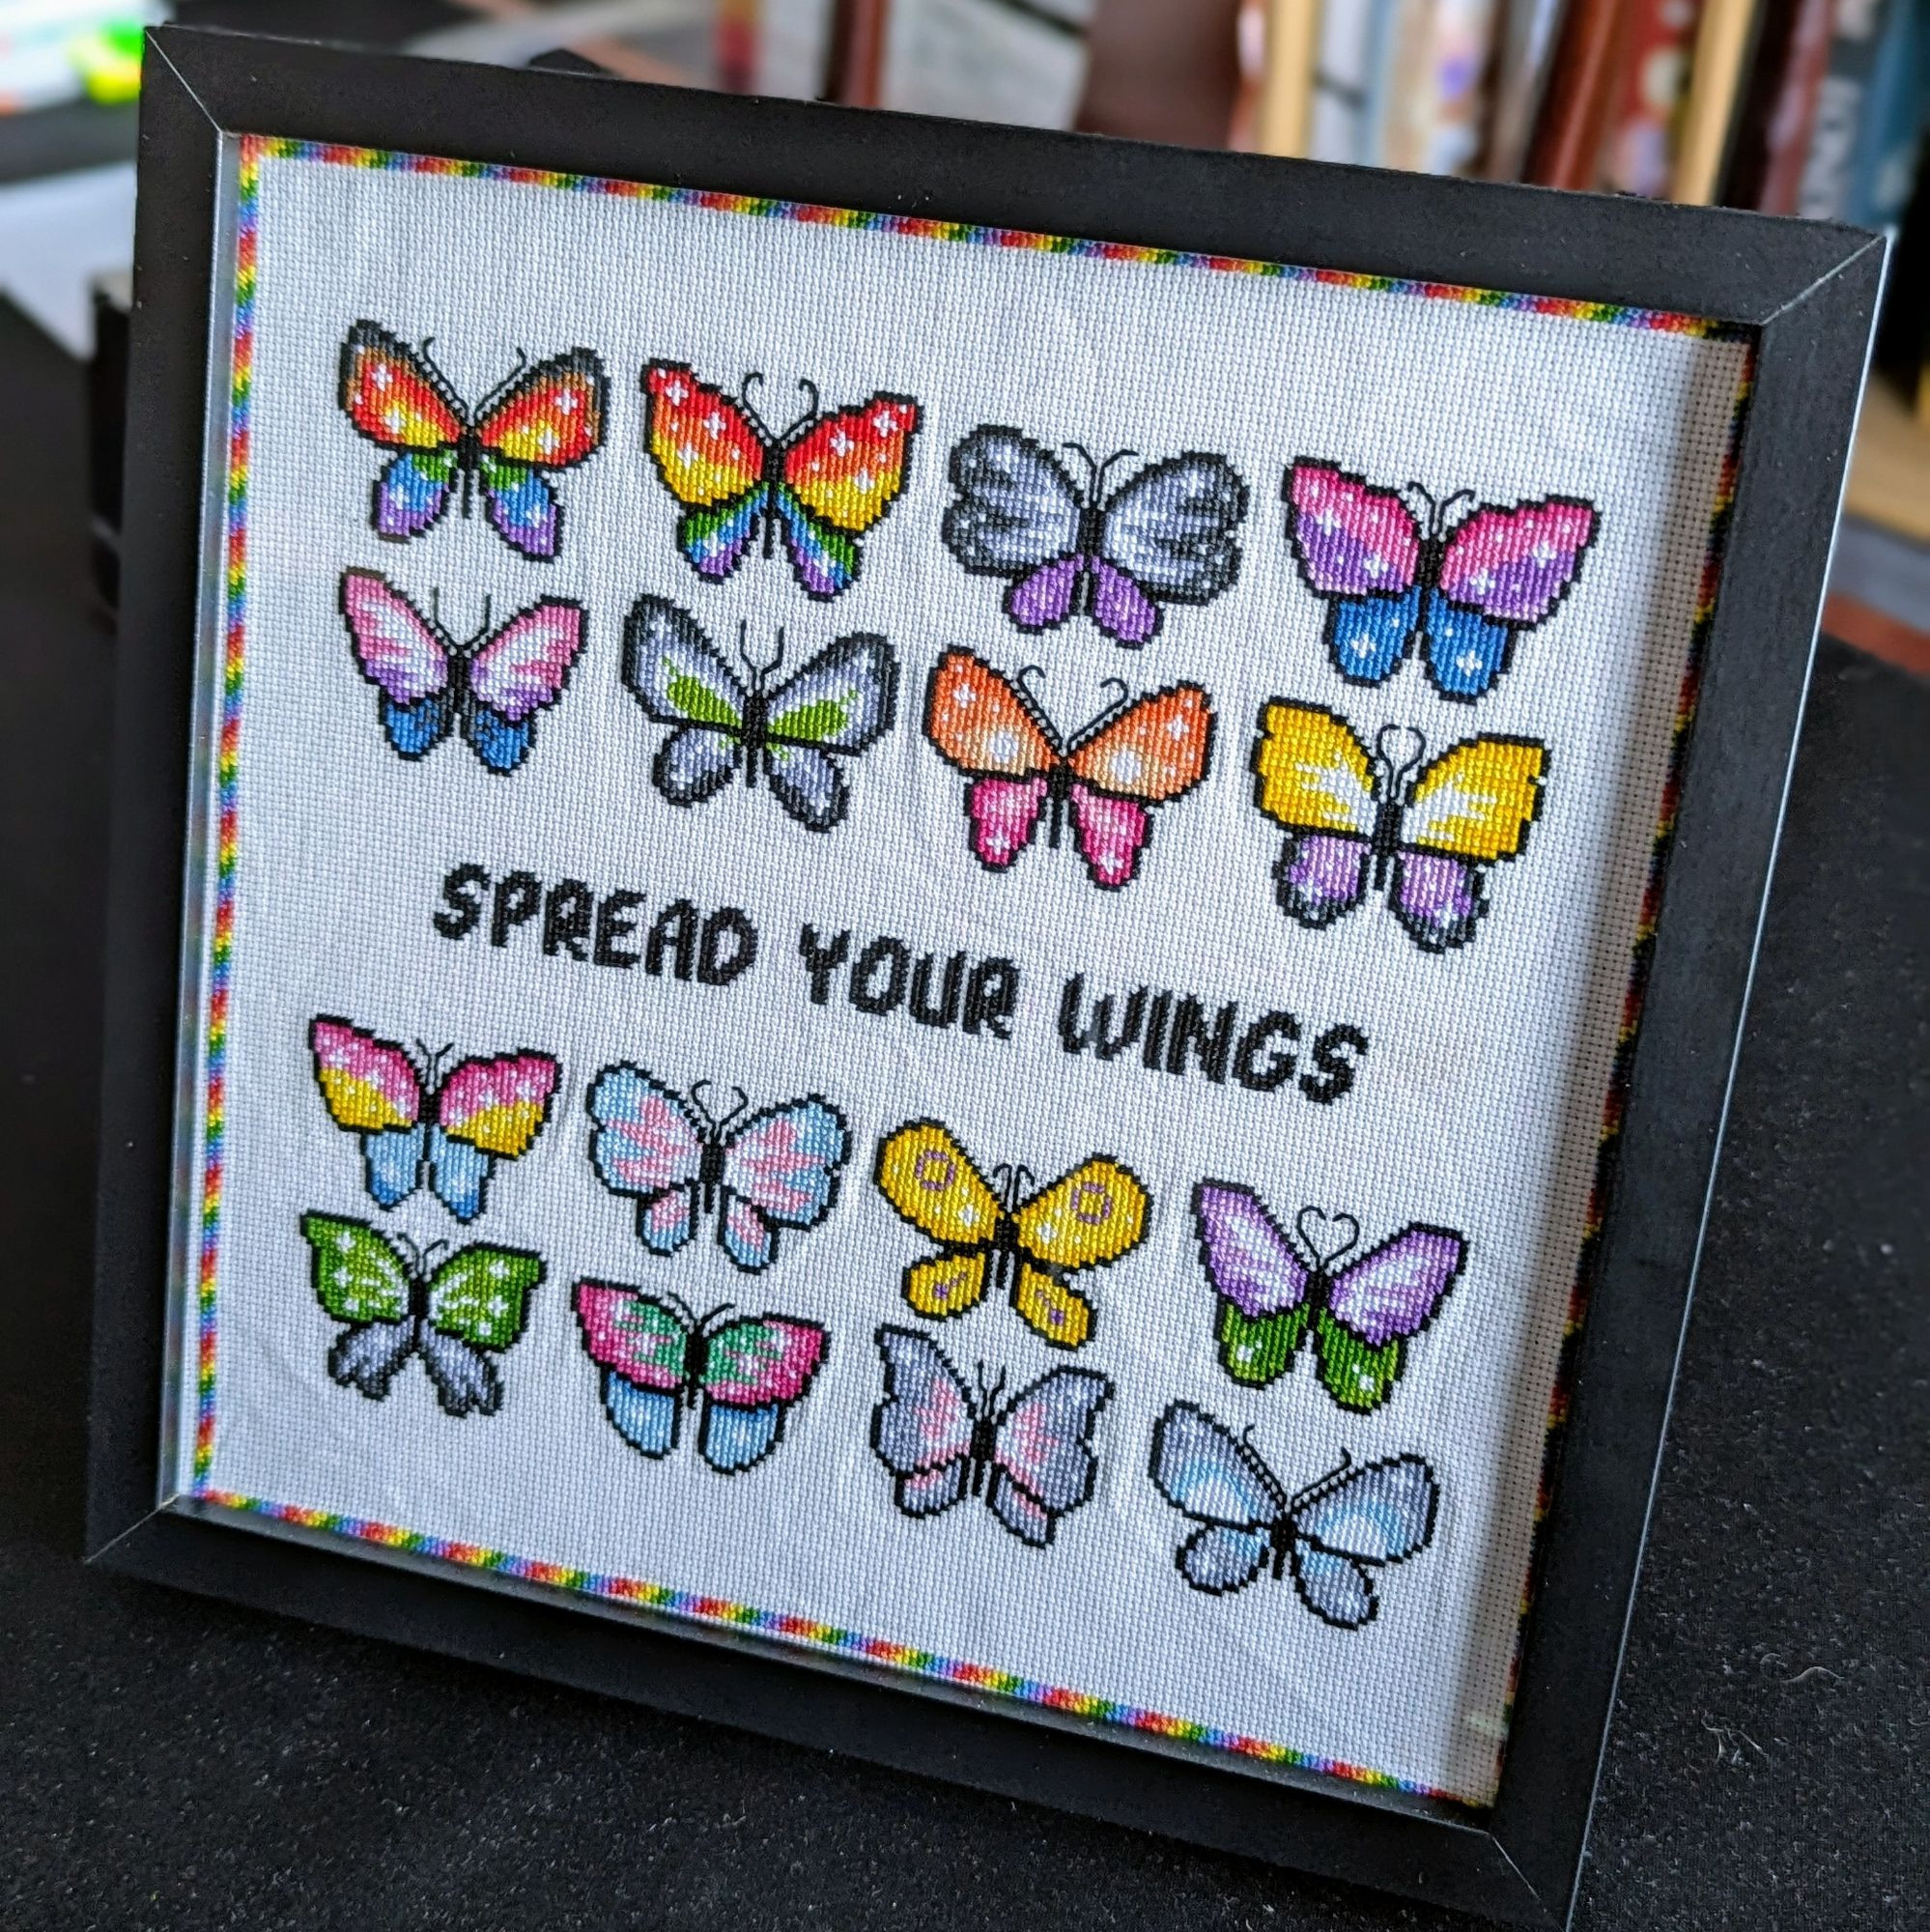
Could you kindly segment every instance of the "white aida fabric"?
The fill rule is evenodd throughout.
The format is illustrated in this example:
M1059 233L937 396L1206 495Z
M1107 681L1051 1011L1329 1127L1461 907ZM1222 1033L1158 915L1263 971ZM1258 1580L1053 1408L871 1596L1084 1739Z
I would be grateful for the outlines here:
M231 407L212 447L189 1075L184 1089L179 1484L210 1505L495 1572L1237 1755L1487 1803L1495 1790L1537 1511L1697 620L1712 570L1747 350L1704 325L1213 264L259 141L237 157Z

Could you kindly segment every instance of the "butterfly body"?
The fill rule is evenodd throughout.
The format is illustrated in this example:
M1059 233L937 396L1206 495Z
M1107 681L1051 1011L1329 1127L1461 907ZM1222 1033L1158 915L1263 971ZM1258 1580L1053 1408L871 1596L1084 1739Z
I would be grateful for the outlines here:
M1110 1379L1093 1371L1060 1366L1002 1404L1003 1380L987 1383L981 1366L976 1393L929 1339L910 1330L885 1325L874 1336L885 1369L885 1395L872 1415L871 1449L892 1475L894 1506L917 1520L946 1512L968 1496L982 1498L1007 1530L1034 1548L1051 1544L1060 1520L1091 1497L1098 1467L1090 1441L1097 1418L1114 1392Z
M1572 586L1600 524L1594 505L1581 498L1554 496L1507 507L1478 502L1465 491L1437 502L1417 485L1389 491L1326 462L1301 460L1290 466L1284 486L1290 544L1307 586L1328 603L1325 640L1335 668L1350 682L1377 686L1419 647L1433 684L1444 697L1472 703L1507 670L1517 638L1546 621Z
M1152 1204L1132 1171L1107 1156L1094 1155L1058 1179L1032 1192L1033 1176L1021 1167L994 1171L1004 1178L995 1189L945 1125L927 1120L903 1125L880 1144L873 1179L890 1204L911 1226L941 1244L942 1253L910 1264L902 1277L903 1297L916 1312L931 1320L954 1319L976 1307L990 1291L1006 1296L1021 1318L1050 1346L1075 1350L1090 1338L1096 1317L1092 1301L1070 1285L1069 1276L1121 1260L1143 1240Z
M1149 465L1109 493L1106 472L1135 452L1121 451L1100 463L1076 443L1064 445L1087 466L1087 481L1079 484L1054 454L1014 427L988 425L972 431L951 452L948 472L957 496L942 521L942 539L967 572L1008 579L1003 608L1021 631L1043 632L1084 614L1118 644L1137 649L1159 632L1166 604L1205 605L1235 580L1241 554L1234 535L1247 509L1246 486L1223 457L1195 451Z
M383 1208L393 1208L427 1185L458 1221L468 1222L484 1211L489 1180L498 1160L519 1158L534 1143L547 1120L560 1070L554 1058L531 1051L462 1061L442 1070L446 1051L410 1050L336 1017L319 1016L310 1023L309 1041L316 1081L332 1121L362 1139L367 1192Z
M378 572L353 567L343 572L338 600L360 673L380 692L379 712L385 737L397 754L413 761L458 731L489 774L505 777L519 768L532 749L537 714L559 700L582 647L586 611L573 599L544 598L491 634L486 608L483 627L466 642L459 642Z
M632 1448L652 1459L669 1455L681 1439L684 1415L697 1416L697 1453L720 1473L738 1473L759 1463L780 1444L789 1409L805 1396L827 1355L830 1338L821 1325L781 1315L737 1316L726 1306L698 1321L678 1303L611 1283L579 1281L573 1298L586 1351L602 1372L603 1403L607 1416Z
M970 849L980 866L996 874L1008 868L1046 824L1048 845L1056 847L1065 826L1095 887L1117 891L1135 878L1152 831L1152 809L1179 800L1205 780L1210 765L1214 720L1209 697L1200 685L1178 684L1136 699L1122 698L1069 737L1057 731L1020 677L1016 683L969 651L951 650L935 666L926 690L925 733L935 750L969 781L964 797Z
M636 1200L638 1236L656 1256L675 1255L694 1236L699 1217L715 1214L717 1242L738 1268L758 1272L776 1260L781 1229L808 1230L819 1224L834 1204L849 1144L848 1128L837 1109L817 1094L777 1105L741 1120L747 1101L719 1121L702 1104L703 1082L682 1097L640 1067L621 1063L602 1069L588 1092L591 1166L610 1191Z
M900 492L921 412L914 399L880 391L862 404L820 413L815 386L805 382L808 404L799 418L782 432L768 428L749 399L762 376L747 375L739 398L701 381L688 364L655 360L643 371L647 445L661 481L683 507L676 542L689 566L707 581L720 582L733 575L760 539L763 555L774 556L781 533L797 582L807 594L827 602L856 582L862 560L858 540L884 517Z
M1290 834L1275 869L1278 901L1289 916L1312 929L1322 929L1360 903L1370 890L1386 890L1390 911L1414 944L1427 952L1443 952L1467 943L1489 907L1485 886L1488 867L1518 857L1541 809L1548 750L1537 740L1489 734L1456 744L1429 762L1421 734L1385 726L1371 753L1344 717L1320 707L1274 699L1263 706L1252 758L1256 806Z
M526 1326L528 1295L544 1277L544 1263L528 1251L476 1243L438 1263L434 1247L421 1253L398 1244L366 1222L314 1212L302 1215L301 1232L311 1251L313 1288L326 1312L346 1325L328 1353L330 1378L376 1401L386 1399L396 1375L412 1356L420 1359L442 1410L453 1416L495 1413L502 1399L502 1381L491 1356L511 1347Z
M740 679L691 614L660 596L639 597L626 620L622 677L650 719L674 727L652 762L653 783L669 804L693 808L717 795L741 769L748 790L762 777L785 812L809 831L828 832L845 816L850 791L839 762L868 750L894 723L899 667L888 641L876 634L855 633L833 643L779 687L769 683L782 658L765 666L745 665L750 676Z
M1263 1388L1291 1369L1304 1342L1311 1340L1320 1381L1336 1403L1356 1412L1369 1413L1386 1402L1405 1369L1406 1345L1430 1323L1464 1267L1467 1242L1457 1232L1416 1222L1349 1263L1361 1232L1353 1217L1302 1208L1291 1237L1251 1188L1210 1179L1195 1185L1192 1202L1201 1262L1219 1299L1217 1330L1222 1365L1236 1381Z
M1153 1428L1149 1475L1166 1500L1199 1524L1176 1549L1175 1564L1188 1586L1207 1596L1234 1595L1263 1576L1291 1580L1299 1601L1324 1623L1341 1630L1357 1630L1378 1615L1378 1573L1420 1553L1432 1541L1438 1509L1438 1484L1425 1460L1410 1453L1357 1466L1346 1458L1338 1468L1291 1496L1254 1446L1196 1405L1176 1401Z
M595 352L580 347L527 369L522 365L470 411L427 356L428 341L417 352L374 321L362 320L352 326L340 357L339 402L358 433L394 454L374 486L370 521L380 536L405 542L433 528L455 499L466 517L479 492L490 526L514 549L538 561L554 557L560 546L562 509L547 475L580 465L601 446L608 409L608 381Z

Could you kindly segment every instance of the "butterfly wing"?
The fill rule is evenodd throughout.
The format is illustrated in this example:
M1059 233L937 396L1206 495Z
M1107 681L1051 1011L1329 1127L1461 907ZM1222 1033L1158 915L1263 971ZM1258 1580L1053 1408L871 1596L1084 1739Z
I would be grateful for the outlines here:
M585 1279L578 1282L571 1296L586 1353L602 1372L602 1398L606 1413L623 1437L640 1453L653 1458L668 1454L676 1444L686 1375L689 1324L666 1303L626 1287Z
M1219 1338L1221 1362L1233 1378L1254 1386L1266 1386L1290 1368L1308 1323L1307 1292L1312 1277L1286 1235L1252 1189L1208 1179L1194 1188L1193 1208L1202 1263L1220 1302Z
M1074 590L1082 566L1079 554L1084 503L1077 486L1053 455L1015 428L984 425L963 438L951 453L948 474L957 496L944 514L940 534L955 558L968 572L1012 579L1005 606L1019 628L1034 632L1064 621L1071 613Z
M1423 547L1422 530L1400 496L1328 463L1303 460L1289 467L1284 486L1290 545L1307 586L1329 603L1325 640L1336 668L1352 683L1378 684L1404 660L1421 617L1422 594L1417 581Z
M928 683L924 729L928 739L946 760L973 780L964 796L971 847L979 864L994 871L1008 867L1034 837L1048 791L1045 776L1064 762L1061 752L1020 691L997 669L970 652L952 649L940 661Z
M1150 1205L1147 1190L1132 1171L1106 1156L1093 1156L1019 1206L1015 1218L1020 1245L1043 1264L1075 1270L1106 1265L1132 1250L1144 1236Z
M1255 802L1261 811L1285 826L1291 835L1274 870L1282 909L1301 923L1318 930L1357 905L1367 887L1367 862L1377 810L1375 773L1366 750L1344 718L1318 706L1272 700L1263 707L1252 762L1256 778Z
M739 761L748 693L693 616L664 598L646 594L638 600L625 622L623 682L653 720L679 727L660 750L653 765L653 781L669 803L693 806L712 797L728 780Z
M1429 611L1427 660L1430 675L1444 696L1471 701L1483 695L1505 668L1515 635L1546 620L1577 578L1583 555L1599 529L1596 507L1580 498L1552 497L1507 508L1485 504L1452 532L1443 550L1436 593Z
M778 1226L809 1229L821 1221L836 1200L840 1171L849 1150L849 1129L836 1107L813 1095L764 1110L736 1128L725 1142L723 1180L727 1197L719 1227L719 1240L733 1263L747 1271L759 1271L776 1260Z
M789 1406L802 1399L823 1361L828 1345L827 1331L816 1324L769 1314L724 1325L710 1335L701 1384L704 1400L697 1450L712 1466L726 1474L752 1467L779 1445Z
M1462 1272L1465 1257L1464 1237L1449 1230L1414 1223L1335 1276L1324 1307L1315 1322L1321 1381L1335 1401L1363 1413L1384 1403L1401 1372L1405 1342L1426 1326Z
M401 340L376 323L362 319L351 327L340 356L338 395L340 405L359 433L382 447L402 452L386 467L374 487L371 519L378 535L403 542L430 528L446 510L457 467L457 449L467 429L463 408L433 369Z
M766 766L772 788L790 814L811 830L828 830L843 818L847 801L846 781L827 753L853 754L866 750L894 721L898 679L897 662L886 639L876 635L855 634L833 644L768 699Z
M1486 908L1480 867L1519 856L1540 808L1547 757L1546 745L1526 738L1482 737L1458 744L1426 768L1411 788L1401 835L1401 851L1390 892L1390 904L1404 929L1425 951L1440 952L1467 942Z
M589 349L579 347L518 375L479 410L475 432L479 452L478 472L488 520L505 541L522 554L541 561L554 557L560 545L561 509L554 492L542 472L569 469L584 461L601 446L607 418L609 385L599 357Z
M451 687L451 656L445 639L407 597L377 572L352 567L344 571L339 584L339 602L359 670L381 693L380 707L384 733L400 756L421 757L444 737L455 714Z
M475 1244L457 1253L435 1269L428 1281L427 1321L438 1331L478 1348L497 1351L508 1349L521 1337L527 1321L528 1295L545 1278L542 1258L531 1252L488 1244Z
M1100 562L1108 568L1095 570L1093 616L1100 629L1123 644L1144 644L1158 631L1162 604L1205 605L1235 581L1242 554L1235 535L1247 511L1248 497L1244 482L1222 456L1194 452L1147 466L1109 497L1100 520Z
M327 1358L327 1373L340 1385L354 1387L372 1400L385 1399L394 1376L417 1345L416 1323L410 1317L411 1280L399 1255L376 1229L364 1222L313 1212L304 1214L299 1227L311 1250L311 1281L318 1299L328 1316L351 1324L337 1337Z
M1066 755L1078 781L1071 787L1070 800L1075 841L1095 885L1114 890L1131 881L1149 834L1151 820L1144 806L1162 804L1184 795L1205 778L1210 757L1213 718L1207 694L1196 685L1181 685L1147 696L1076 744Z
M1149 1474L1162 1494L1175 1507L1205 1527L1188 1536L1176 1552L1176 1564L1190 1586L1209 1594L1222 1594L1244 1587L1257 1577L1269 1550L1275 1527L1289 1516L1289 1498L1258 1454L1206 1412L1190 1404L1176 1401L1162 1413L1153 1430Z
M310 1025L310 1046L317 1082L331 1118L340 1126L361 1136L367 1191L383 1208L394 1208L417 1188L425 1145L422 1088L416 1069L402 1047L338 1019L318 1016Z
M712 582L728 578L742 561L769 506L765 476L768 440L739 405L722 390L697 379L690 365L652 361L643 372L647 446L661 481L687 512L678 523L677 545L692 568Z
M1017 1266L1011 1293L1011 1304L1020 1317L1050 1346L1075 1351L1090 1338L1097 1313L1092 1301L1052 1272L1021 1260Z
M468 688L470 701L465 721L466 735L487 769L502 775L514 770L527 753L533 736L534 713L557 702L582 646L586 613L582 605L567 599L546 599L519 613L483 644L468 666Z
M988 1503L1005 1526L1029 1544L1041 1548L1052 1541L1059 1519L1091 1498L1098 1467L1090 1440L1098 1416L1115 1390L1108 1378L1089 1370L1064 1367L1055 1369L1019 1394L1001 1415L995 1429Z
M874 1336L885 1369L885 1395L873 1413L870 1435L871 1448L894 1477L894 1502L901 1512L913 1518L935 1514L956 1503L963 1493L977 1414L968 1390L940 1350L917 1332L885 1324Z
M487 1181L497 1158L517 1158L530 1147L545 1122L559 1074L558 1063L545 1054L527 1053L465 1061L450 1073L438 1096L430 1161L436 1192L455 1218L468 1223L483 1210Z
M856 539L882 519L903 487L911 441L921 422L919 405L911 398L879 393L866 402L829 414L816 421L785 450L772 504L782 526L796 579L809 595L827 601L850 587L859 573L861 558Z
M874 1181L891 1205L913 1228L946 1245L949 1253L911 1264L903 1279L903 1294L918 1312L939 1320L964 1312L978 1303L986 1287L988 1251L1003 1212L997 1196L955 1138L936 1121L904 1124L881 1143L874 1171Z
M397 1374L419 1345L418 1323L408 1318L392 1321L377 1321L343 1329L330 1349L326 1365L330 1378L340 1385L354 1388L370 1400L384 1400Z
M666 1256L682 1247L693 1233L695 1201L705 1137L680 1098L643 1070L624 1063L604 1068L590 1089L587 1106L595 1128L591 1140L591 1162L601 1181L613 1192L638 1198L638 1234L652 1252Z
M1293 1577L1303 1602L1323 1620L1344 1628L1357 1628L1378 1612L1372 1570L1407 1559L1431 1543L1436 1519L1439 1487L1424 1459L1408 1454L1341 1472L1292 1499Z

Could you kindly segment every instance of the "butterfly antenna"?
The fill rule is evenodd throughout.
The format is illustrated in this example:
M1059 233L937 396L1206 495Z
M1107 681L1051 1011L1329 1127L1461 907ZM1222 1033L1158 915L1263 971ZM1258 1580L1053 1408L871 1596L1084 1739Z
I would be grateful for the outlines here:
M1045 677L1044 668L1036 664L1020 667L1014 674L1014 685L1023 702L1057 746L1062 746L1065 741L1039 694L1033 689L1033 680Z
M1360 1236L1359 1223L1352 1215L1320 1210L1310 1206L1302 1208L1295 1219L1295 1230L1303 1246L1323 1271L1329 1270L1358 1245ZM1309 1216L1319 1220L1324 1233L1318 1238L1307 1227ZM1334 1236L1340 1236L1338 1243L1327 1250L1326 1242ZM1343 1225L1348 1232L1340 1236Z
M708 1133L715 1134L719 1125L703 1096L706 1090L714 1084L710 1079L706 1078L694 1083L689 1091L688 1098L701 1117Z
M736 1103L729 1111L715 1122L716 1129L721 1132L745 1112L749 1104L749 1094L741 1088L733 1087L732 1092L735 1096Z
M808 379L800 379L796 386L807 395L807 405L803 412L792 420L783 433L784 440L788 440L819 414L819 391L817 385Z
M1389 724L1381 727L1375 740L1376 753L1392 784L1397 784L1419 766L1426 754L1427 742L1424 734L1414 727ZM1389 748L1392 739L1400 739L1405 750L1398 754Z
M740 406L769 440L775 440L765 420L752 399L753 389L760 388L766 381L762 371L751 371L746 373L743 379L739 400Z
M1111 469L1121 462L1136 456L1139 452L1129 448L1117 451L1095 467L1092 489L1095 497L1103 491L1106 475Z
M715 1308L698 1322L693 1317L692 1324L699 1335L706 1335L715 1327L721 1324L725 1318L734 1313L735 1304L725 1303Z
M761 691L772 675L782 666L785 648L785 635L782 627L778 627L776 654L771 660L760 664L752 660L748 651L748 623L740 621L739 656L754 682L754 687Z
M1116 676L1110 676L1101 681L1100 690L1113 690L1117 695L1097 711L1076 733L1075 737L1081 739L1088 737L1126 705L1131 696L1129 687L1124 680Z

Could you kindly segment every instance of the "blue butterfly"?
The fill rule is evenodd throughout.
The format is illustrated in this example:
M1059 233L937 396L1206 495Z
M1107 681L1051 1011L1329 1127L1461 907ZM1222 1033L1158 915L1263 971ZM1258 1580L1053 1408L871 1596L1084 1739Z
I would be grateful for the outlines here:
M1215 1596L1246 1588L1268 1565L1276 1581L1290 1572L1301 1603L1321 1620L1340 1629L1359 1629L1377 1614L1375 1571L1413 1556L1432 1540L1438 1505L1438 1484L1426 1462L1411 1453L1356 1467L1345 1459L1340 1467L1291 1497L1251 1445L1194 1405L1175 1402L1154 1426L1149 1474L1166 1500L1201 1524L1176 1551L1176 1564L1191 1588Z

